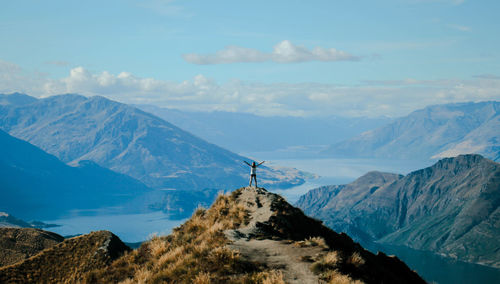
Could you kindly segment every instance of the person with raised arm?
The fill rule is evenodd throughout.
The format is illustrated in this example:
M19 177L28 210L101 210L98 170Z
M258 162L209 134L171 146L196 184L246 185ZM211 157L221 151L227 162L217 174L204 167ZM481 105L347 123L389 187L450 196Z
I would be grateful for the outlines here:
M252 180L256 181L255 182L255 187L259 187L257 185L256 171L256 168L264 163L265 161L260 162L262 163L256 164L254 160L251 164L246 161L244 161L247 165L251 167L250 177L250 181L249 186L252 186Z

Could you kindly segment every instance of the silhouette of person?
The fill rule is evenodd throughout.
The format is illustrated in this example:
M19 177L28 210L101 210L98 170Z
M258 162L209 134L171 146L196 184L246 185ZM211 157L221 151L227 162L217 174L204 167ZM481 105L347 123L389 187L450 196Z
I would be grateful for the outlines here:
M253 164L250 164L246 161L244 161L247 165L251 167L250 177L250 181L249 186L252 186L252 180L256 181L255 182L255 187L259 187L257 185L256 172L256 168L265 162L265 161L260 162L262 163L257 164L254 162L251 163Z

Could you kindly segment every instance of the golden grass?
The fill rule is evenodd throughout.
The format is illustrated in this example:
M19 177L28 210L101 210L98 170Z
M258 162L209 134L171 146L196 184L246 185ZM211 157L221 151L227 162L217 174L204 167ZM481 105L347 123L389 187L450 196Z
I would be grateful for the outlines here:
M342 274L336 270L332 270L334 271L330 271L327 273L328 283L331 284L364 284L364 282L359 280L354 280L350 277L348 275Z
M365 264L365 260L364 259L359 253L360 252L355 252L347 259L347 263L351 264L357 267L361 267L360 266Z
M329 283L334 284L340 284L349 283L360 284L365 282L358 280L353 280L352 277L345 273L342 273L342 268L346 266L354 266L357 268L364 264L365 261L359 252L353 252L347 259L343 256L341 252L337 251L330 251L323 255L315 262L311 266L311 270L316 274L318 274L319 278Z
M314 247L318 246L324 248L324 249L328 249L329 248L324 238L320 237L309 237L309 238L302 241L298 241L294 243L295 246L300 247Z
M326 265L333 267L335 267L339 265L342 261L342 258L338 251L332 251L330 252L329 252L324 256L323 261Z
M229 242L224 234L224 230L233 229L241 225L248 224L248 212L244 206L236 202L239 191L229 194L220 194L210 209L198 208L190 219L182 225L174 229L170 236L154 236L135 250L122 256L106 269L96 270L89 274L89 279L98 279L104 283L199 283L223 282L228 283L284 283L281 273L269 271L259 265L242 260L238 252L230 249L226 246Z
M283 274L281 271L274 270L267 272L263 273L264 277L261 283L264 284L284 284L286 283L283 278Z

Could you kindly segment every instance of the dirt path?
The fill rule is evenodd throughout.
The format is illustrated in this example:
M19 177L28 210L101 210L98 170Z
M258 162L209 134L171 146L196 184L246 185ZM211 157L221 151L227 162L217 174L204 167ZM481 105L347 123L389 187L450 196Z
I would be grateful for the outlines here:
M300 248L293 245L284 243L279 241L269 240L262 240L250 239L252 240L239 239L229 246L232 249L237 250L241 253L242 257L248 260L267 264L269 268L282 271L286 283L320 283L317 276L313 274L310 268L311 262L304 260L304 257L313 257L321 252L321 248L315 247Z
M250 222L246 227L235 230L226 231L226 236L233 242L229 247L240 252L243 258L252 261L264 263L270 268L282 271L284 279L287 283L321 283L316 275L314 275L310 269L311 263L308 259L312 259L323 251L321 247L299 247L287 241L282 241L267 239L256 239L252 237L257 229L257 223L267 222L273 214L271 206L275 196L262 189L250 188L245 188L237 200L245 205L250 215Z

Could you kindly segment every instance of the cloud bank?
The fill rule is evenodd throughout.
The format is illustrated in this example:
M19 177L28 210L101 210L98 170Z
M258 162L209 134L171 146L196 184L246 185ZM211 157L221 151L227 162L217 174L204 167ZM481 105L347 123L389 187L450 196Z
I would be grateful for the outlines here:
M346 52L331 48L316 47L311 50L301 46L295 45L288 40L284 40L273 47L273 51L269 53L262 52L258 50L250 48L235 46L228 46L222 50L218 51L214 54L198 54L194 53L188 54L184 54L183 57L189 63L205 65L212 64L219 64L251 62L265 62L270 61L278 63L291 63L313 61L331 62L332 61L355 61L361 59Z
M92 73L82 67L73 68L65 78L52 79L33 73L27 73L15 64L0 61L0 93L22 92L39 97L65 93L79 93L87 96L100 95L125 103L140 104L152 104L157 106L197 111L221 111L244 112L268 116L274 115L287 116L320 116L329 115L352 116L401 116L428 105L435 104L472 101L500 100L500 76L491 74L479 75L468 80L449 79L445 80L417 80L413 79L378 81L365 81L353 86L312 83L252 83L236 80L224 84L220 84L202 75L182 82L171 82L149 78L141 78L127 72L112 74L108 72Z

